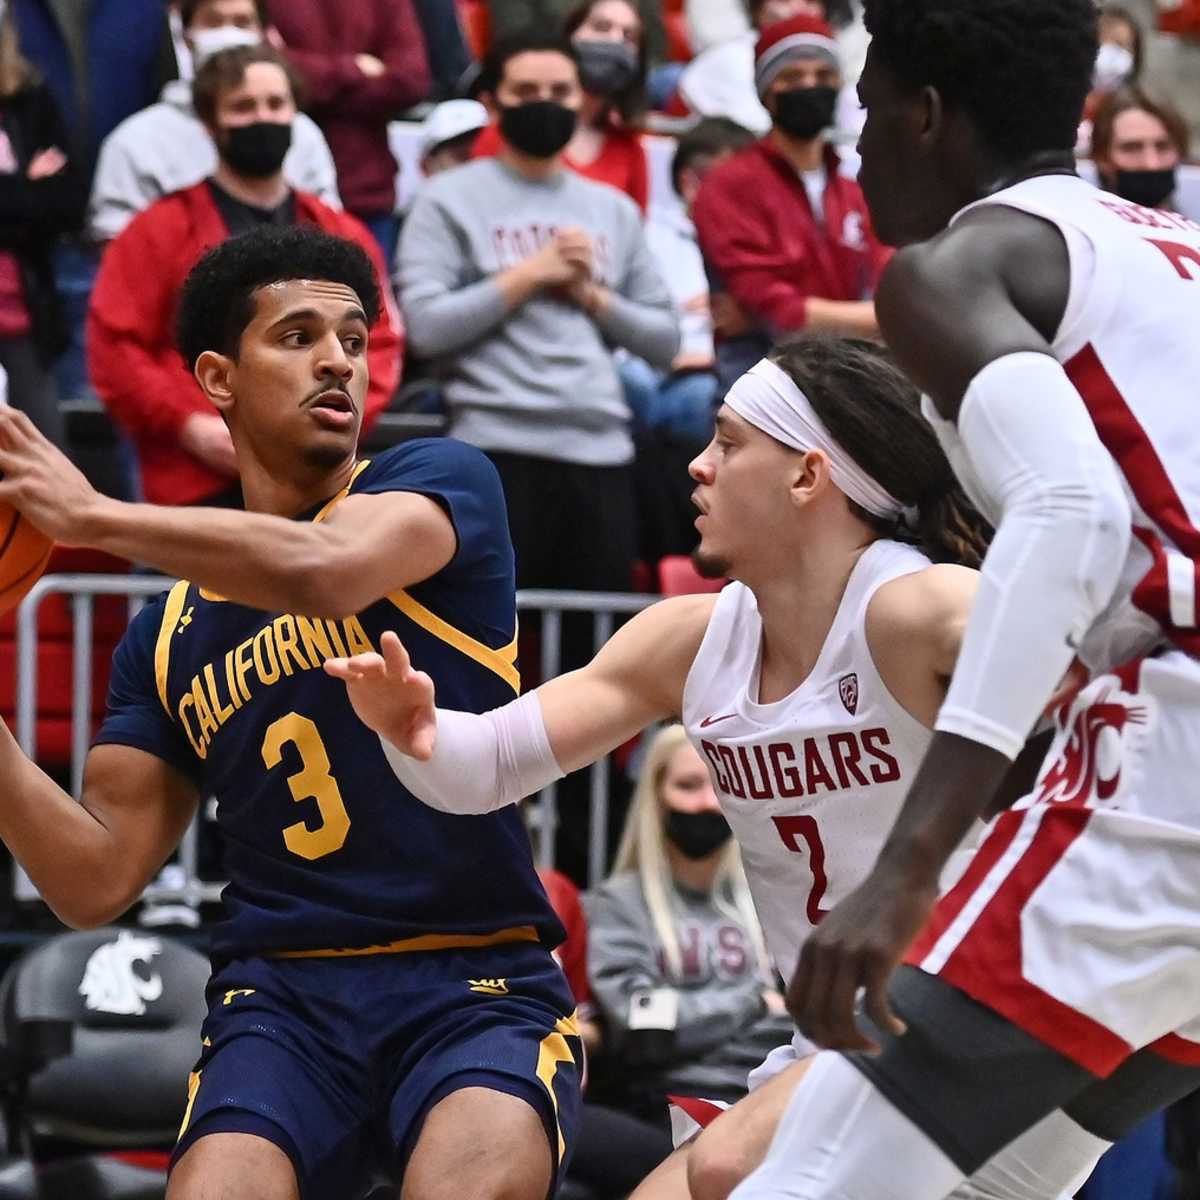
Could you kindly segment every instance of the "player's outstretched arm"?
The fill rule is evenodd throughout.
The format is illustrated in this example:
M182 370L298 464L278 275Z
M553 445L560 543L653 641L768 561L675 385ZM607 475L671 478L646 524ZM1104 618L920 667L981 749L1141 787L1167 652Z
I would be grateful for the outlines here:
M565 773L589 765L655 721L679 713L684 685L716 599L711 596L689 596L663 601L639 613L621 629L587 666L551 681L504 707L480 715L436 708L432 680L412 668L402 644L393 633L384 634L381 653L326 660L325 671L346 683L350 699L362 721L378 733L397 777L415 795L433 807L456 813L486 813L530 795Z
M23 754L8 728L0 721L0 838L26 871L48 905L64 923L78 928L102 925L118 917L133 903L179 842L198 805L198 794L194 786L163 760L128 746L100 745L90 752L85 769L82 800L77 803Z

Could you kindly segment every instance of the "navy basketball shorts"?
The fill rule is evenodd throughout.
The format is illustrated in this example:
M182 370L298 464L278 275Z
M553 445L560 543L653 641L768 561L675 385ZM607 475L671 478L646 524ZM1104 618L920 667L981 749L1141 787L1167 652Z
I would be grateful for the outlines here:
M515 944L481 948L342 957L234 960L220 969L209 982L201 1055L188 1082L188 1105L172 1165L202 1136L224 1131L260 1135L281 1148L294 1164L303 1200L350 1200L378 1172L399 1175L419 1135L424 1116L444 1097L464 1087L484 1087L526 1100L542 1118L560 1174L572 1146L579 1119L583 1057L570 990L551 954L538 944ZM463 1135L477 1140L486 1130L471 1130Z

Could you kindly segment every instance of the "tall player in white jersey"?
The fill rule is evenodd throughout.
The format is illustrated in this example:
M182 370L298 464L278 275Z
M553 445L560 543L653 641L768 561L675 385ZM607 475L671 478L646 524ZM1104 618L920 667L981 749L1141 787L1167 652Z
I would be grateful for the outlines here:
M801 1030L826 1047L789 1103L764 1165L734 1192L735 1200L936 1200L1032 1124L1069 1116L1097 1136L1115 1138L1155 1109L1200 1086L1200 613L1200 423L1195 420L1200 354L1200 225L1098 192L1075 176L1071 148L1097 49L1093 0L865 0L872 45L859 91L868 114L861 141L863 185L880 237L905 247L890 266L877 300L882 329L902 364L927 395L926 409L965 487L998 528L937 731L895 827L868 877L807 940L787 1000ZM1076 655L1091 677L1057 709L1058 735L1034 791L998 821L957 885L937 901L938 871L958 839L987 803L1063 671Z
M378 654L331 662L326 669L346 680L361 718L383 735L397 774L426 802L459 813L490 811L591 762L655 720L681 713L693 741L707 760L722 806L739 842L770 952L785 971L824 914L862 879L890 826L931 735L974 591L975 573L929 558L974 560L982 549L978 520L950 483L948 465L917 409L916 394L877 346L832 340L797 343L755 368L732 389L718 418L718 436L693 466L702 537L696 561L711 574L737 579L719 595L664 600L631 620L586 668L557 679L505 708L479 716L435 709L430 680L411 671L397 641ZM772 1055L756 1075L760 1085L638 1189L637 1197L723 1197L761 1158L812 1047L800 1040ZM1055 1200L1063 1189L1035 1169L1047 1133L1038 1129L959 1194L1008 1200ZM1082 1144L1085 1170L1104 1145L1065 1124L1054 1130L1055 1143ZM920 530L924 550L891 539L903 523Z

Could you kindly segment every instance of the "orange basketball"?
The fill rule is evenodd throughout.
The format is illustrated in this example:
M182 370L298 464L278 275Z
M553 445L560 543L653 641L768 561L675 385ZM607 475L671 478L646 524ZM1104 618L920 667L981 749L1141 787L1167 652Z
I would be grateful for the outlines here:
M8 612L15 607L37 581L44 571L55 543L42 533L9 504L0 502L0 614Z

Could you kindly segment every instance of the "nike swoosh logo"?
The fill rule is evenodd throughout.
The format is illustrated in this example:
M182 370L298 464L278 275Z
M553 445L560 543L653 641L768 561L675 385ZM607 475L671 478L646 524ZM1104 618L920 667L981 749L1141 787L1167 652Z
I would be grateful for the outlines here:
M700 724L700 728L704 729L721 722L732 718L739 715L736 713L732 713L717 717L711 716L703 720Z

